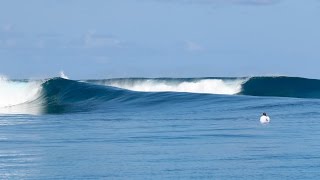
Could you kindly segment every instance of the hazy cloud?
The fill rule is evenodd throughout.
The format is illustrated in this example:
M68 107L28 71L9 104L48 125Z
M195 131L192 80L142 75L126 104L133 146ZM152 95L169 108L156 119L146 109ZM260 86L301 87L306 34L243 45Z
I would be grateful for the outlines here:
M281 0L230 0L230 2L235 3L241 4L256 5L266 5L273 4L280 1Z
M12 32L13 30L13 25L11 24L4 24L6 25L2 25L1 30L3 32Z
M39 40L35 42L35 47L38 48L45 48L46 44L44 40L42 39Z
M155 0L161 2L166 2L183 3L201 4L215 4L213 5L220 4L235 4L252 5L268 5L273 4L282 0Z
M199 44L195 42L191 41L187 41L186 40L185 45L186 50L191 52L200 51L204 50L204 48Z
M102 64L108 64L110 62L110 58L106 56L96 56L94 58L93 56L93 60L97 63Z
M92 49L99 48L119 48L123 46L123 42L116 38L112 36L101 34L99 34L94 30L89 31L81 36L76 37L72 36L66 37L62 34L54 33L47 32L47 33L40 32L33 34L24 33L16 30L13 24L0 24L0 48L34 48L38 49L51 48L61 49L61 48L65 49L72 48L88 48Z
M84 46L87 48L93 48L110 47L121 47L121 41L113 37L109 36L96 34L95 31L92 31L85 34L84 39Z
M0 48L13 48L17 46L17 40L12 38L7 38L5 39L0 39Z

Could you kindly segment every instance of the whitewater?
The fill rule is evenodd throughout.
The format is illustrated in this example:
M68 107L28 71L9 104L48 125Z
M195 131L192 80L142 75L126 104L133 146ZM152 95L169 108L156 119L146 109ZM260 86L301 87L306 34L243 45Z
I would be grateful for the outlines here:
M4 76L0 77L0 179L317 179L320 175L319 171L320 149L318 141L320 137L320 80L286 76L268 77L215 77L193 78L122 78L87 80L72 80L61 71L61 77L35 80L13 80ZM265 111L272 120L268 125L261 125L260 116Z
M234 79L230 80L218 79L195 79L191 81L190 79L171 79L167 78L157 79L141 79L135 78L137 79L116 79L104 81L106 86L112 86L121 88L135 91L152 92L166 92L164 91L173 92L184 92L197 93L220 94L227 94L231 95L239 93L241 90L241 86L245 81L245 79Z
M5 77L4 76L0 76L0 104L0 108L3 107L7 107L21 104L29 102L37 98L37 97L41 91L41 82L33 81L15 81L9 80Z

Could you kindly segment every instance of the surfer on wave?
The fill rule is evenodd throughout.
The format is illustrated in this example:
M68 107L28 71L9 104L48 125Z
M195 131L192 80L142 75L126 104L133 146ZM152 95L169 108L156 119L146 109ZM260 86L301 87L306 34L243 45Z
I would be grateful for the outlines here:
M260 118L261 125L262 124L266 124L270 123L270 117L265 113L264 112Z

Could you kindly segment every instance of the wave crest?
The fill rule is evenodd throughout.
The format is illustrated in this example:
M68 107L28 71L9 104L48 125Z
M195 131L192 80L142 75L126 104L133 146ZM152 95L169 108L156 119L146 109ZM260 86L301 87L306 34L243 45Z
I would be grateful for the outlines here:
M148 92L182 92L195 93L218 94L222 94L231 95L235 94L240 93L244 79L213 79L115 79L113 80L105 81L100 83L108 86L112 86L116 87L135 91Z

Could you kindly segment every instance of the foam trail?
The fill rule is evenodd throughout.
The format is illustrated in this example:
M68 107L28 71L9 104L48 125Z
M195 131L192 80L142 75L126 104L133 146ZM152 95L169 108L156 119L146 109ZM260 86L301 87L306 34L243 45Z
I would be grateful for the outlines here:
M175 83L169 81L165 81L154 79L148 79L142 80L132 82L120 81L112 81L104 84L106 85L135 91L150 92L163 92L167 91L174 92L184 92L197 93L220 94L226 94L230 95L239 93L242 87L242 83L246 80L241 79L235 80L209 79L204 79L190 82L190 81L175 82Z

